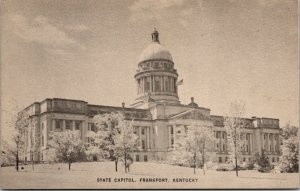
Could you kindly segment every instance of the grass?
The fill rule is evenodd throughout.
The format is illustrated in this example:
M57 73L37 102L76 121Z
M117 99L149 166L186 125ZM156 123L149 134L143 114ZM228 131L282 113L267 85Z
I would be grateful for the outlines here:
M124 174L124 168L120 163L119 168L119 172L114 172L114 162L85 162L83 163L73 163L70 172L67 164L43 164L35 165L33 172L31 165L25 166L24 170L17 173L13 167L4 167L0 169L0 187L3 189L16 189L20 188L27 189L68 189L75 188L80 189L130 188L217 188L299 188L299 174L295 173L289 174L261 173L252 170L240 171L237 178L234 171L227 172L223 172L212 170L207 170L206 175L203 174L201 169L197 169L195 176L192 168L175 166L164 164L137 162L131 166L131 173ZM169 182L140 182L140 178L167 178ZM173 178L188 178L196 180L198 182L173 182ZM120 180L123 178L132 178L135 182L114 182L115 177ZM111 182L97 182L97 178L111 178Z

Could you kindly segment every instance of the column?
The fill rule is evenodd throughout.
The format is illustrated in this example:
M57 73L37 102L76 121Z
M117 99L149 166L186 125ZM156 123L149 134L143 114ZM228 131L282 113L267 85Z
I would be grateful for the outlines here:
M137 80L136 84L137 82L137 95L139 95L139 80Z
M174 83L172 83L173 87L173 92L175 95L175 86L176 86L175 82L175 78L174 77L172 82Z
M269 133L266 133L266 143L267 147L266 151L269 151L269 147L270 149L269 144Z
M275 153L275 143L274 145L275 141L275 135L277 135L273 133L272 136L272 143L273 153Z
M177 94L179 93L177 92L178 90L177 91L176 79L174 79L174 93Z
M275 145L277 145L276 140L278 140L276 139L277 134L274 133L273 141L274 141L274 153L278 152L276 151L277 149L275 149ZM276 146L277 147L277 146Z
M265 133L263 133L261 134L262 140L262 149L266 148L264 146L266 142L265 138L263 137L265 137Z
M148 79L147 78L149 77L143 77L143 93L144 95L146 91L145 86L146 88L145 84L146 84ZM149 88L150 88L150 87L149 86Z
M216 131L212 131L214 132L214 150L216 147Z
M280 149L280 137L278 133L277 135L277 153L279 153Z
M173 92L173 77L171 77L170 80L170 87L172 94Z
M142 76L141 80L140 84L141 83L140 91L140 94L143 94L144 90L144 78Z
M155 92L155 87L156 89L155 82L155 77L157 76L152 76L153 88L153 92Z
M177 125L173 125L173 141L174 139L173 143L174 142L173 146L174 145L173 147L175 151L176 147L175 149L176 145L176 129Z
M225 153L227 153L228 149L228 144L227 135L226 131L224 132L225 136Z
M163 76L160 76L160 84L161 84L160 88L160 92L163 92Z
M168 128L168 146L170 149L171 145L171 135L172 137L171 130L171 126L168 125L167 128L168 126L167 130Z
M252 152L252 134L249 133L249 154L253 153Z
M273 137L272 133L270 134L269 135L269 148L271 153L272 151L273 147L272 149L273 145Z
M53 119L52 122L52 131L56 130L55 129L55 119Z
M146 133L147 145L147 149L151 148L150 147L150 142L149 131L149 127L146 127Z
M153 84L153 76L150 76L150 85L151 89L150 87L152 93L153 91L154 93Z
M148 134L149 142L148 140L149 145L148 148L151 149L152 148L151 143L151 126L149 126L148 129Z
M156 84L155 81L156 83L156 78L155 80L156 76L153 76L153 92L156 92Z
M270 132L269 136L269 140L268 138L269 144L269 151L271 154L272 149L271 151L272 147L272 134Z
M142 92L142 78L140 78L139 92L140 95Z
M141 139L142 141L141 136L141 127L139 125L138 129L139 133L139 147L142 148L142 144L141 141L142 143Z
M65 131L66 125L66 121L64 120L62 120L62 131Z
M223 151L223 131L220 131L220 150L222 154Z
M166 77L162 76L162 92L165 92L165 78Z

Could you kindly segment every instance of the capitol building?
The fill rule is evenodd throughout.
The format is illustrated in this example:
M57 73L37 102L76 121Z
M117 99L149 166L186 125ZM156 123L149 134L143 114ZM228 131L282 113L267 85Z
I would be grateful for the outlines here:
M210 114L211 110L197 104L193 96L189 104L182 104L178 96L178 74L175 63L170 52L166 48L161 45L158 32L155 30L151 35L152 39L148 47L142 51L137 64L137 68L135 76L137 92L135 102L128 106L124 104L119 107L102 105L93 105L84 100L75 100L55 98L48 98L40 102L35 102L26 108L25 111L29 112L35 122L33 126L27 130L25 144L26 152L24 160L29 161L46 161L48 141L50 131L80 130L82 142L88 142L86 135L89 131L97 132L97 128L94 124L93 117L97 114L116 112L123 112L127 120L132 120L138 136L139 148L136 152L132 153L133 159L137 161L162 160L166 159L168 153L174 150L177 139L184 135L191 124L198 124L204 126L213 127L215 138L215 146L216 153L214 161L221 163L225 163L229 156L227 149L227 138L224 126L224 117ZM280 134L279 119L254 117L250 118L245 118L245 128L243 128L243 138L245 141L245 146L241 158L242 161L248 161L252 159L256 153L260 153L263 148L265 150L271 162L277 162L280 154ZM31 149L36 151L33 156L30 153Z

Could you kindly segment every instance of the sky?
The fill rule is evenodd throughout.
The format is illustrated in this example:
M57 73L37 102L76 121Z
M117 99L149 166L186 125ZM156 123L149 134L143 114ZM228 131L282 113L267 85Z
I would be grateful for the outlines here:
M137 67L137 60L142 51L151 41L151 34L154 27L160 32L160 43L171 52L179 77L185 83L179 87L179 97L182 104L190 103L190 97L194 97L199 106L210 108L213 115L227 115L231 101L242 100L246 105L246 116L279 118L282 126L288 122L298 126L299 120L299 86L297 1L291 0L125 0L2 0L1 14L1 129L4 136L12 130L6 123L18 107L22 109L34 102L40 102L47 98L60 98L84 100L92 104L120 106L123 101L128 107L136 98L136 86L134 77Z

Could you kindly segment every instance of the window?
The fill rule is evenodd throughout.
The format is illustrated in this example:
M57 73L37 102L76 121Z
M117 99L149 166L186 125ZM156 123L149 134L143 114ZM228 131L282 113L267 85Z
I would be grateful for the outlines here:
M216 132L216 138L219 138L219 132Z
M223 151L225 151L225 144L223 144Z
M145 142L146 141L142 140L142 149L145 149Z
M147 162L148 160L147 155L144 155L144 162Z
M95 123L91 123L91 131L96 132L96 128L94 124Z
M139 162L139 155L136 155L136 162Z
M138 95L140 93L141 85L140 80L139 78L137 82L138 84ZM139 66L139 68L140 68L140 67Z
M243 162L247 161L246 160L246 158L243 158Z
M65 120L66 128L67 130L71 130L71 127L72 121L68 120L66 122Z
M41 153L41 159L43 162L43 153Z
M169 89L169 82L167 77L165 80L165 85L166 91L169 91L170 87Z
M222 163L222 157L219 157L219 163Z
M275 162L275 158L273 156L272 161L273 162Z
M171 126L171 134L173 134L174 133L173 126Z
M150 82L149 81L145 81L144 88L145 88L144 91L147 92L150 90Z
M176 132L179 134L182 132L179 130Z
M41 133L45 132L44 131L44 123L42 123Z
M144 128L141 128L141 134L144 135L145 133L145 132Z
M173 147L174 142L174 138L171 138L171 144Z
M270 151L272 151L272 146L270 144Z
M225 139L225 132L222 133L222 138Z
M250 146L246 145L246 152L249 152L249 147Z
M81 122L76 122L75 125L75 130L80 130Z
M61 120L56 120L55 123L55 128L57 129L61 129Z
M184 128L186 135L188 132L188 128L185 124Z
M155 91L158 92L160 91L160 83L159 79L156 79L155 82Z
M248 140L248 134L246 134L246 140Z
M44 146L44 135L42 133L42 146Z
M217 148L219 148L219 143L217 143Z

